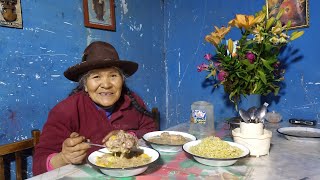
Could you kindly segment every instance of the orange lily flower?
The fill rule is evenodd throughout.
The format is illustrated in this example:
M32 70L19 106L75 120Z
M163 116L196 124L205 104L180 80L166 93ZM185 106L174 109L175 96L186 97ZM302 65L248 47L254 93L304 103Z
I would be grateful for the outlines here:
M266 14L264 13L262 13L258 15L254 20L255 23L260 23L264 21L266 16Z
M206 41L211 43L215 46L217 47L218 45L228 32L229 32L231 28L229 25L226 29L226 27L222 27L219 29L216 25L215 28L216 31L211 33L211 34L206 36L205 39Z
M206 36L205 39L206 41L211 43L216 47L217 47L221 40L221 38L215 33L211 33L211 34Z
M250 15L250 16L239 14L237 14L235 19L231 20L228 24L232 26L235 26L239 28L243 28L247 30L248 29L255 24L255 20L254 16Z
M229 32L231 28L231 26L226 27L222 27L219 29L216 25L215 28L216 29L215 33L217 33L217 34L221 39L225 37L224 36L228 33L229 33Z

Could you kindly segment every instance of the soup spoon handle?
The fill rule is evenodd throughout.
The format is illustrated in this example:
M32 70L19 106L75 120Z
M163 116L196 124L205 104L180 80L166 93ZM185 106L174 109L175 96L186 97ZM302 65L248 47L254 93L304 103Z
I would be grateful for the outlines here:
M92 146L103 147L105 148L107 146L98 144L88 142L84 142Z

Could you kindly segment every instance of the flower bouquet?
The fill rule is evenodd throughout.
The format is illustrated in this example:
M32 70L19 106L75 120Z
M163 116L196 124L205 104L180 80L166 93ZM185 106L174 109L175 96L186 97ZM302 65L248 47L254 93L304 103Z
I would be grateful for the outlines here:
M246 96L252 94L266 95L272 92L277 95L280 89L280 83L284 78L285 71L282 67L278 57L281 52L282 47L286 46L290 41L294 40L303 35L304 31L294 31L289 36L288 29L291 23L289 20L286 24L282 24L280 20L284 10L280 10L276 17L266 17L266 7L254 15L245 15L237 14L235 18L228 22L228 26L219 28L215 26L215 31L206 36L205 40L213 44L216 49L216 55L207 54L203 57L207 60L207 63L203 63L197 67L198 72L208 72L206 78L214 81L214 88L218 87L219 85L223 85L225 92L229 94L229 99L234 103L236 108L241 98L241 95ZM230 38L226 41L226 36L232 28L238 28L242 34L236 42Z

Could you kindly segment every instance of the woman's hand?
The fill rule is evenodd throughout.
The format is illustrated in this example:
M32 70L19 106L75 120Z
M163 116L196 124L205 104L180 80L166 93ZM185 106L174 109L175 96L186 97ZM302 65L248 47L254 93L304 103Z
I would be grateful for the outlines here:
M54 168L57 168L63 166L67 164L81 164L85 158L87 150L90 148L90 144L84 143L85 138L84 136L80 136L78 133L74 132L72 133L71 133L70 137L65 140L62 145L62 149L60 153L53 157L50 162Z
M62 150L60 153L64 161L68 164L78 164L82 163L82 162L86 156L86 154L87 150L91 147L87 143L83 143L85 139L85 137L84 136L80 136L78 133L74 132L72 133L71 133L70 137L65 140L62 145Z

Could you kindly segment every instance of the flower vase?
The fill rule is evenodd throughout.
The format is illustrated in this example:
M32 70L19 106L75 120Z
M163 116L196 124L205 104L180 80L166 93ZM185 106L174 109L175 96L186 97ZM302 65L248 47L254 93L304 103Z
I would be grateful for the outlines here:
M263 123L250 123L240 122L240 127L233 130L232 131L233 138L235 142L243 145L247 147L250 151L250 155L253 156L260 157L258 156L269 154L270 145L272 134L272 132L268 130L264 129L264 127Z
M241 95L241 100L238 105L239 108L244 109L249 109L249 108L254 106L259 107L261 104L261 95L257 94L252 94L250 95L246 95L248 96Z
M256 106L254 107L259 107L261 105L261 101L260 99L261 95L253 94L251 95L247 95L246 97L242 95L241 96L241 100L238 105L238 108L236 113L238 114L239 109L245 109L245 110L250 108L251 107ZM236 116L228 119L228 125L229 123L231 128L232 126L232 129L239 127L241 119L241 117L240 116Z

